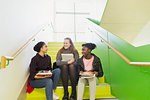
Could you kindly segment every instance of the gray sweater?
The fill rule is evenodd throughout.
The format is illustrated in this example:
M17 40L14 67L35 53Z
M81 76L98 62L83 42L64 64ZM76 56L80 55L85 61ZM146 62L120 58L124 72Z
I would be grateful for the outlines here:
M69 64L68 63L68 61L62 61L61 62L62 58L61 54L58 54L57 52L56 63L58 66L65 65ZM75 60L76 61L72 64L77 64L77 60L79 59L79 54L77 50L73 53ZM69 53L69 52L68 48L66 51L65 49L63 53Z

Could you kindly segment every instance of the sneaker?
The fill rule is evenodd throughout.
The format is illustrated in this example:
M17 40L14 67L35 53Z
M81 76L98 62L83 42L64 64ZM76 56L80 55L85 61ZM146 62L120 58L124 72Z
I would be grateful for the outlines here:
M53 93L53 100L59 100L59 96L56 95L56 93Z

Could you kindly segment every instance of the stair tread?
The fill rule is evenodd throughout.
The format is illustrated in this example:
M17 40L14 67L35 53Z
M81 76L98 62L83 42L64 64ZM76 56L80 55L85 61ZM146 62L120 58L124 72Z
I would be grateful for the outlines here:
M63 42L48 42L48 44L63 44ZM74 42L74 44L82 44L87 42Z

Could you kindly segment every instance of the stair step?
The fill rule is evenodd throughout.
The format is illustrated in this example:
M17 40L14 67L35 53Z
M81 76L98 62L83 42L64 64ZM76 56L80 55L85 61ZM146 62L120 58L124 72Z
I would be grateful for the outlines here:
M60 48L64 45L62 44L51 44L47 46L50 47L60 47ZM76 44L73 46L77 47L81 47L83 45L81 44Z
M99 84L102 84L100 85L105 84L105 87L107 83L105 83L104 76L100 78L99 79ZM61 77L58 83L58 86L62 86L62 84ZM68 86L71 86L71 82L72 81L68 80ZM97 84L97 86L98 86L98 85Z
M48 42L48 44L63 44L63 42ZM87 42L85 42L74 42L74 44L83 44Z
M49 47L48 50L48 52L57 52L62 48L56 47ZM76 48L78 52L81 52L82 50L82 48Z
M52 48L54 47L50 48L49 47L48 52L57 52L62 48L56 49L58 48ZM76 49L79 53L82 52L82 49Z
M51 51L56 51L60 50L62 46L61 44L61 47L56 45L55 46L49 45L48 44L48 49ZM80 46L75 46L75 48L79 51L83 50L82 49L82 47Z
M110 85L105 83L106 84L101 84L97 85L96 89L96 93L95 97L99 99L100 98L115 98L115 97L111 95ZM45 89L43 88L41 89L34 89L34 90L31 94L27 94L27 99L25 100L46 100L45 93ZM62 100L63 95L63 91L64 91L62 86L58 86L56 90L56 94L61 98L58 100ZM84 92L85 90L83 98L86 99L90 98L89 97L89 86L86 86ZM71 93L71 86L68 87L69 93Z
M53 48L60 49L62 47L57 47L53 46L55 47L48 47L49 49ZM78 47L75 48L77 49L82 49L82 46ZM49 46L50 46L50 45L49 44Z
M56 55L59 50L60 50L63 45L63 42L49 42L48 45L48 54L51 55ZM74 44L79 53L79 55L83 55L81 54L82 48L82 44L86 42L74 42Z
M51 55L55 55L56 56L58 52L59 51L48 51L47 54L51 56ZM78 51L79 55L82 55L82 52L80 51Z

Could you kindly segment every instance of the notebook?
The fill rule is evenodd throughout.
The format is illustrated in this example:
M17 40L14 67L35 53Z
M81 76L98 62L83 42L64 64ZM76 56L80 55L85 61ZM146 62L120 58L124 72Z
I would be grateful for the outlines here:
M61 54L63 62L64 61L68 61L72 59L74 57L73 54Z
M38 76L47 75L51 75L52 74L50 70L43 70L39 71L36 75Z
M95 74L91 75L82 73L79 74L81 75L80 78L91 78L95 77Z

